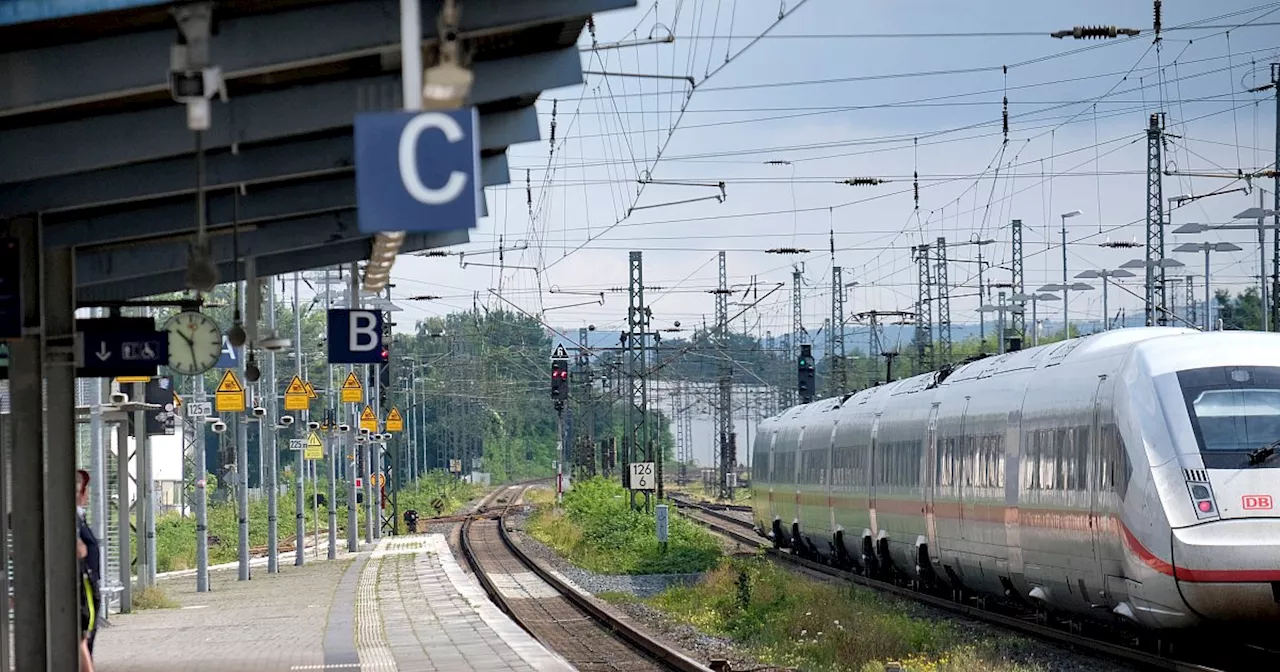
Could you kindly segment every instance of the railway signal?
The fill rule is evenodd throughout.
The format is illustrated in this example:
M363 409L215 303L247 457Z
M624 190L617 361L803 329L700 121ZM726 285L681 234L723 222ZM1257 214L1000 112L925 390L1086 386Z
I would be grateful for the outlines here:
M556 349L552 359L552 377L551 396L554 401L556 411L562 411L569 395L568 384L569 375L568 368L569 359L562 345Z
M808 344L801 344L801 353L797 362L798 390L801 403L808 403L813 402L815 386L815 369L812 357L812 346Z

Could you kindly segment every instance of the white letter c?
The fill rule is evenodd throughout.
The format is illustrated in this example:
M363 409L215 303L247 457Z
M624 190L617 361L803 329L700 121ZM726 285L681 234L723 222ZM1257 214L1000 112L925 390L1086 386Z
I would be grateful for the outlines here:
M429 205L441 205L455 200L466 186L468 175L461 171L453 171L442 189L432 189L423 184L416 165L416 148L421 134L428 129L439 129L450 143L457 143L464 139L464 132L457 122L447 115L439 113L423 113L410 120L402 132L398 149L399 170L404 187L411 197L420 202Z

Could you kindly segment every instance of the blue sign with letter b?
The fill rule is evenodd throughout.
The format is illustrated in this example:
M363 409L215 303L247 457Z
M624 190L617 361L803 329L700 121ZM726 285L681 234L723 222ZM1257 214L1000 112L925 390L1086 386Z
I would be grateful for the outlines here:
M366 234L387 231L429 232L474 228L481 210L480 204L478 114L474 107L455 110L364 113L355 116L356 181L359 231Z
M383 328L382 314L379 310L357 309L329 309L327 318L328 361L333 364L376 364L382 362Z

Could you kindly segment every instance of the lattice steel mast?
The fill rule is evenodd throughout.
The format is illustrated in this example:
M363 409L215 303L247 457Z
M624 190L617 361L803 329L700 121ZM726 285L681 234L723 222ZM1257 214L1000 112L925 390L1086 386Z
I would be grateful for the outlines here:
M932 301L931 297L933 278L929 254L929 246L926 244L913 247L913 253L918 266L918 300L916 306L916 318L915 341L917 356L917 374L932 369ZM867 353L873 359L879 356L879 349Z
M938 299L938 356L939 364L945 365L950 363L952 354L952 340L949 295L949 283L947 269L947 259L946 238L938 237L935 251L937 263L935 277Z
M1149 126L1147 130L1146 251L1146 292L1145 321L1148 326L1156 324L1165 325L1167 321L1165 310L1167 306L1164 276L1164 236L1162 175L1163 113L1155 113L1149 116Z
M646 423L647 401L645 338L648 330L649 314L644 299L642 251L631 251L629 255L629 289L628 330L623 336L626 363L627 393L628 403L626 409L623 454L620 467L624 487L629 487L630 464L636 462L649 462L648 428ZM631 505L635 507L635 492L631 491ZM646 491L646 509L650 495Z
M1013 219L1011 223L1011 289L1015 297L1024 296L1024 266L1022 228L1022 223L1020 219ZM1025 315L1023 311L1011 311L1010 328L1011 332L1018 340L1018 350L1026 342L1025 323ZM1019 305L1024 305L1026 302L1018 301Z
M729 474L733 472L735 458L735 450L732 439L732 371L730 358L728 312L728 297L729 291L727 283L726 254L722 250L718 256L718 289L716 295L716 342L720 353L719 389L717 409L717 434L719 450L718 470L720 498L732 501L734 494L732 485L729 480Z
M842 276L842 267L833 265L832 272L832 281L831 348L828 355L831 359L830 372L832 392L831 396L839 396L845 394L849 389L845 364L846 355L844 335L844 290Z

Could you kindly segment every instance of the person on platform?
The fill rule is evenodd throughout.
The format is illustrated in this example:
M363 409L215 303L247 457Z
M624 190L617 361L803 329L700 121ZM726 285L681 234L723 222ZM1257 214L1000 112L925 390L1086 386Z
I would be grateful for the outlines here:
M100 593L101 562L99 541L85 518L89 493L90 475L86 470L77 470L77 521L79 542L84 545L86 552L81 558L83 578L81 592L86 592L86 599L91 602L92 612L95 617L100 605L99 597ZM97 618L94 617L87 633L87 649L91 655L96 636Z
M86 544L78 537L76 541L78 563L80 570L79 574L80 638L78 644L78 651L81 672L93 672L94 669L90 649L90 637L95 625L95 609L94 600L88 576L86 559L89 554Z

